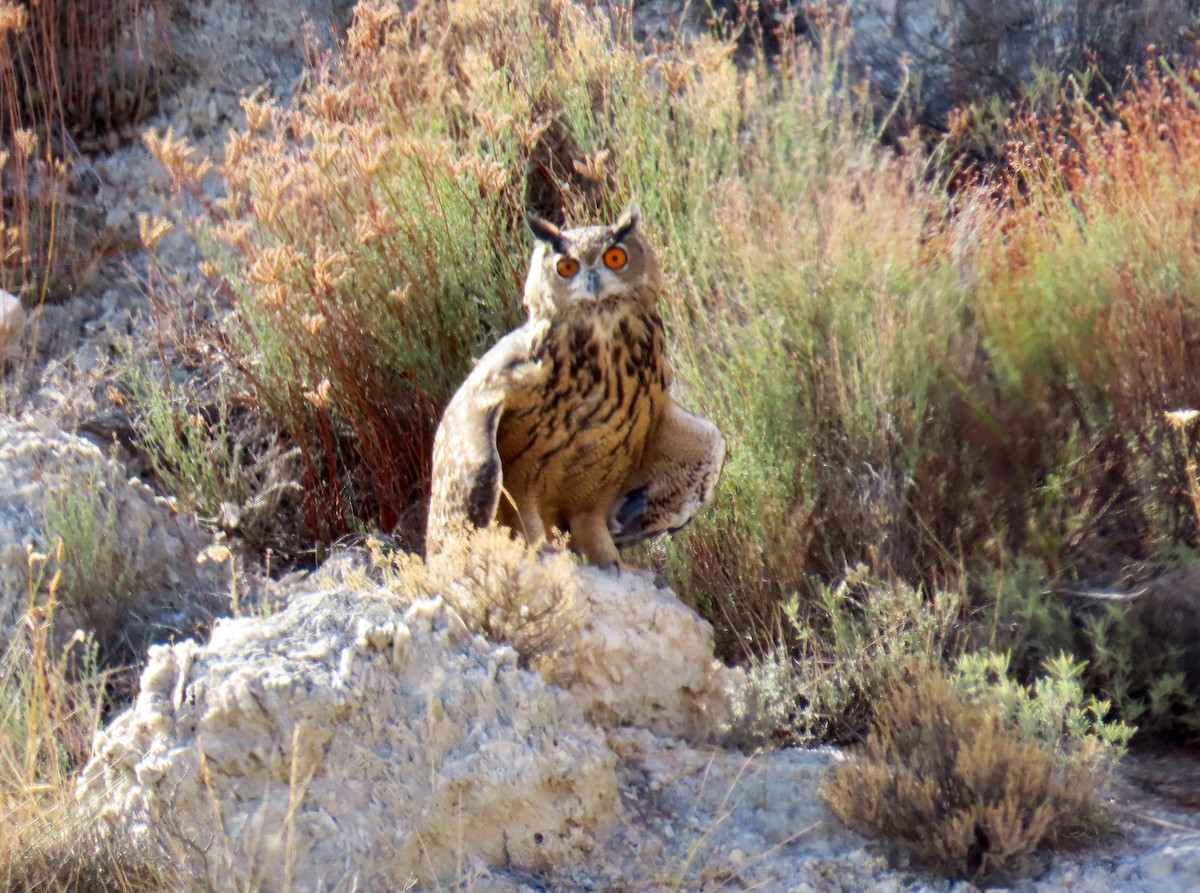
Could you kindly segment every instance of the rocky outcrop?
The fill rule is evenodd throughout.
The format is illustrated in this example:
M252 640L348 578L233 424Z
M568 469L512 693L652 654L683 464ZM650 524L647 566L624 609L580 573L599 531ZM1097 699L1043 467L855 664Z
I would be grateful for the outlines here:
M1200 6L1193 0L959 0L847 0L815 4L800 0L763 0L754 6L759 19L747 33L765 33L770 49L776 49L769 36L781 25L810 36L844 15L847 26L849 71L854 81L866 80L883 108L902 96L925 125L942 128L951 109L994 94L1005 100L1016 99L1022 87L1035 83L1039 69L1059 74L1085 70L1094 62L1110 84L1119 84L1127 67L1137 67L1147 59L1147 48L1153 44L1153 54L1194 52L1194 32L1200 20ZM638 0L634 4L634 27L638 39L670 42L680 33L705 33L714 14L736 22L748 6L735 0L718 0L704 5L676 0Z
M920 103L924 120L940 126L952 107L989 94L1014 99L1019 85L1032 83L1038 68L1059 73L1085 69L1093 59L1110 82L1119 84L1124 68L1143 63L1148 45L1154 44L1156 53L1188 49L1187 31L1197 24L1198 6L1190 0L1019 0L1003 3L982 0L948 3L937 0L855 0L847 4L851 36L850 57L855 74L868 77L885 100L893 99L905 90Z
M0 417L0 651L10 639L16 622L29 605L31 586L38 598L45 598L56 573L62 572L55 587L58 601L55 623L62 642L77 628L93 632L107 652L138 652L145 643L172 635L190 635L197 625L211 619L228 601L219 594L229 580L210 565L197 565L197 555L211 541L208 535L142 482L127 477L122 466L89 441L59 429L44 420L20 422ZM31 563L30 549L48 557Z
M84 799L102 797L105 818L138 836L153 836L180 853L214 890L394 891L414 879L448 877L476 863L538 869L580 862L621 816L614 755L568 694L517 666L516 652L473 635L440 599L403 607L392 593L324 587L295 596L287 609L272 617L221 622L206 646L191 642L153 648L134 707L100 734L78 789Z
M642 573L575 569L571 593L558 586L563 555L533 557L529 580L513 578L503 556L480 559L492 576L459 576L458 584L481 589L549 583L576 621L578 640L555 656L560 689L524 668L515 650L470 632L462 620L472 603L413 598L371 562L351 553L285 592L287 607L272 616L221 621L206 646L191 642L153 648L136 704L96 737L93 759L81 776L78 794L131 843L163 847L211 890L367 891L468 889L481 893L545 891L754 889L775 893L809 890L939 893L976 890L896 866L886 845L851 833L830 814L817 793L823 773L842 758L833 749L791 749L759 755L685 743L675 735L709 736L725 710L716 694L731 679L712 667L711 631ZM1036 879L1014 884L1018 892L1194 890L1198 853L1186 813L1156 812L1136 790L1119 794L1138 809L1118 815L1126 837L1098 852L1059 857ZM450 578L425 577L426 583L461 600Z
M554 684L568 690L589 721L607 728L631 726L698 743L719 740L729 731L732 719L731 690L740 684L743 674L715 660L713 627L667 588L657 584L653 573L623 568L619 573L582 565L566 550L530 548L496 528L451 538L430 564L406 558L381 581L407 601L433 594L444 598L475 631L513 645L527 663ZM352 584L363 577L361 564L348 554L340 567L325 568L320 573Z
M626 571L619 575L591 568L580 568L574 608L578 625L578 643L572 655L568 687L590 720L607 727L627 725L693 741L703 741L728 729L731 718L729 691L740 682L742 674L715 661L713 627L684 605L671 590L655 586L650 574Z
M0 288L0 369L2 369L5 357L20 339L24 329L25 314L20 300L14 295Z

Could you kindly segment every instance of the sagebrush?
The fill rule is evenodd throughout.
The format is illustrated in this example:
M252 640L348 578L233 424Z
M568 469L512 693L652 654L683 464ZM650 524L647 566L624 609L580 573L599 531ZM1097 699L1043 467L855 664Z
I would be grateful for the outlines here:
M820 793L836 814L853 827L877 833L901 845L915 860L939 873L982 880L1019 871L1023 860L1039 848L1097 836L1107 822L1097 793L1114 756L1120 753L1133 730L1106 720L1108 705L1085 698L1078 679L1079 666L1064 657L1031 690L1010 681L1006 659L987 655L964 657L953 672L915 665L908 678L897 680L879 702L876 718L866 743L831 773Z

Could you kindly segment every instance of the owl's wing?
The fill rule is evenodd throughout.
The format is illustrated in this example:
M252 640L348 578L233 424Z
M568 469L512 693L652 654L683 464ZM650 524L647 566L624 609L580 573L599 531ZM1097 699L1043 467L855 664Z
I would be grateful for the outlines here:
M676 532L688 524L710 498L724 463L726 440L715 425L688 412L672 401L666 411L639 467L625 483L609 514L608 527L617 546L624 548L660 534Z
M433 455L432 490L426 537L427 554L432 555L441 549L447 536L467 525L479 528L487 527L496 516L502 485L502 468L496 440L497 429L507 403L540 374L540 365L532 359L532 342L540 334L535 325L527 324L504 337L483 356L448 404L435 435Z

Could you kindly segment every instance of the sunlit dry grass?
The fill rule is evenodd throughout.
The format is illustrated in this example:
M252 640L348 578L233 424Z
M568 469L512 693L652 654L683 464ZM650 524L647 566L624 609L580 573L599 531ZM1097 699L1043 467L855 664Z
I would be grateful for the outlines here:
M169 867L127 841L108 835L87 806L75 800L75 776L90 756L93 737L101 725L110 699L110 674L98 665L96 644L83 630L64 643L54 635L65 557L61 541L52 553L29 552L28 607L0 659L0 890L57 893L137 893L185 888Z

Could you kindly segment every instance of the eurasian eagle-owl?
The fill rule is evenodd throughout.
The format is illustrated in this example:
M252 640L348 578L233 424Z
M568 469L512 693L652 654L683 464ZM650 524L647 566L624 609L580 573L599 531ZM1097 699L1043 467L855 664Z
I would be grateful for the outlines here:
M436 555L449 535L466 524L482 528L497 520L537 545L552 527L570 534L571 544L597 566L619 565L618 549L687 525L711 496L724 461L725 439L714 425L682 409L669 395L672 375L666 356L664 327L657 306L664 282L656 255L640 230L639 213L633 208L614 225L561 230L541 219L528 219L536 242L523 295L529 321L499 341L479 362L447 406L434 440L432 496L427 531L427 553Z

